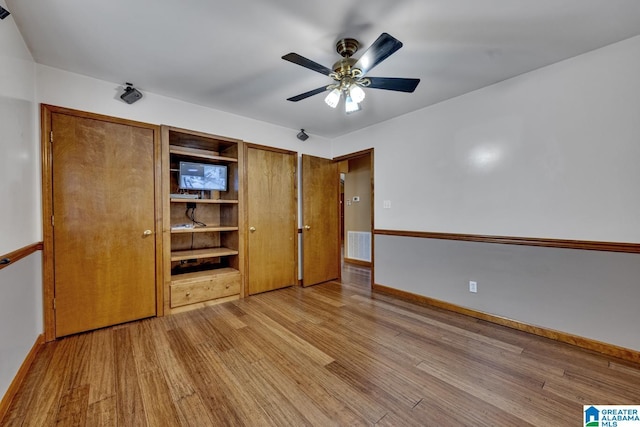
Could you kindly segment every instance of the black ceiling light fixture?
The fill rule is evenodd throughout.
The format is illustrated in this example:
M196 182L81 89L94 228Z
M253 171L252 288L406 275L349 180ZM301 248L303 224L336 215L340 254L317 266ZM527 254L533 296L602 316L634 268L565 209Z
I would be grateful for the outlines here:
M336 52L343 57L333 65L332 69L324 66L293 52L283 56L282 59L291 62L332 78L335 82L287 99L296 102L329 90L332 91L326 96L325 101L330 107L335 108L344 97L345 111L348 114L361 110L360 103L365 99L365 92L362 88L383 89L410 93L414 91L421 79L410 78L368 77L367 73L402 47L403 43L386 33L382 33L357 61L352 55L358 51L360 45L357 40L350 38L340 39L336 45Z
M304 129L301 129L299 133L297 134L297 138L302 141L306 141L309 137L308 134L306 134Z
M0 19L4 19L11 14L10 13L10 12L1 6L0 7Z
M132 104L134 103L143 97L142 93L133 87L133 83L126 83L125 92L119 97L128 104Z

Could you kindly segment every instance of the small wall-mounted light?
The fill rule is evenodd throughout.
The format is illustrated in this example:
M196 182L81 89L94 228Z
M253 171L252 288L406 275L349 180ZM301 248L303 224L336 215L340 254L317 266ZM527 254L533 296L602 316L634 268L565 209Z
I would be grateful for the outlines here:
M143 97L143 95L141 92L134 88L132 83L126 83L125 91L120 97L123 101L129 104L132 104L137 101Z
M0 7L0 19L4 19L11 14L10 13L10 12L1 6Z
M299 133L297 134L297 138L302 141L306 141L309 137L305 132L304 129L301 129Z

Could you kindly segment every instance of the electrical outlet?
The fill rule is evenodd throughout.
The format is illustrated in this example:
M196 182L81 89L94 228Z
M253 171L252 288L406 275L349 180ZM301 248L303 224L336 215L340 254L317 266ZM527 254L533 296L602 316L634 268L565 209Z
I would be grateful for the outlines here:
M477 293L477 282L475 281L469 281L469 292L476 293Z

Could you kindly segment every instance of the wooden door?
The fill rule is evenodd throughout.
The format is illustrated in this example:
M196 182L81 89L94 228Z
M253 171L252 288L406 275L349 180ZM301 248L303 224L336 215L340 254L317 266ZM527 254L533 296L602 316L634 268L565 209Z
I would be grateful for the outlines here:
M55 315L55 330L58 337L156 315L155 261L154 146L154 133L152 129L57 113L51 115L52 143L52 184Z
M248 267L246 271L249 295L251 295L296 284L296 257L297 239L295 168L297 157L295 153L275 151L254 147L248 147L246 159L247 181L247 214L248 238L247 259Z
M302 160L303 233L303 285L307 286L340 278L340 248L339 225L339 179L338 164L329 159L303 155Z

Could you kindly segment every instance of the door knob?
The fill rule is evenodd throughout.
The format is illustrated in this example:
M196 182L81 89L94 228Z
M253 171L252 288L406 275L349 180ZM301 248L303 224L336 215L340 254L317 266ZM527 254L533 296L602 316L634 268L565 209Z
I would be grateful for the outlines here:
M152 231L148 229L144 231L143 234L144 236L148 236L152 234Z
M309 230L312 228L310 227L312 226L306 225L304 226L305 230Z
M249 230L251 232L255 232L256 230L256 228L254 227L250 227Z

